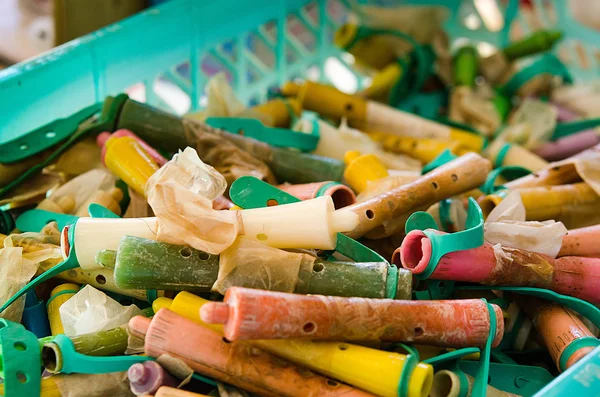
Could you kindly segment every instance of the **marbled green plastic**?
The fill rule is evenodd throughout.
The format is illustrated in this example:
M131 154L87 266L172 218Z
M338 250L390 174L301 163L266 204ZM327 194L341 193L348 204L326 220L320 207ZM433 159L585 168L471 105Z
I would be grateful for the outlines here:
M188 247L176 245L126 235L121 241L117 253L115 267L115 281L119 288L136 288L146 289L183 290L198 292L209 292L218 277L219 257ZM295 293L376 298L384 298L386 294L386 285L389 264L382 262L360 263L317 259L314 263L300 268ZM256 280L247 280L246 288L265 284L260 279L263 275L257 274ZM235 276L235 268L230 275Z
M176 245L126 235L120 242L116 258L114 275L116 285L120 288L135 288L153 285L150 289L179 290L187 290L199 292L209 292L217 277L219 264L219 257L189 247Z
M240 148L248 152L269 166L280 183L286 182L297 184L324 181L341 181L344 170L344 163L338 160L281 148L277 148L256 140L217 129L212 129L215 133L230 141ZM160 150L175 152L191 144L187 138L182 119L144 104L129 100L123 107L117 123L117 129L125 128L131 130L152 146ZM111 101L110 97L105 101Z

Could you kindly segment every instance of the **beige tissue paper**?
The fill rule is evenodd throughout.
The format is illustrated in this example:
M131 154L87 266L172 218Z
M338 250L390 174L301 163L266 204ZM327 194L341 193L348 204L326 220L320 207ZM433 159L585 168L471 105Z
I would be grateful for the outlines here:
M60 307L59 311L64 330L65 335L70 336L78 335L112 329L127 323L133 317L137 315L142 315L141 311L136 305L123 306L102 292L89 285L86 285Z
M562 245L562 238L568 232L563 223L550 220L542 222L534 221L526 221L526 211L518 192L513 191L490 213L484 225L484 236L486 241L492 245L499 244L506 247L517 248L556 257Z
M146 184L146 193L149 203L158 219L158 240L179 245L188 245L196 249L215 255L219 254L233 243L238 235L239 224L237 211L218 211L212 209L212 200L222 195L227 185L225 179L212 167L202 162L194 149L188 147L184 151L177 154L151 177Z

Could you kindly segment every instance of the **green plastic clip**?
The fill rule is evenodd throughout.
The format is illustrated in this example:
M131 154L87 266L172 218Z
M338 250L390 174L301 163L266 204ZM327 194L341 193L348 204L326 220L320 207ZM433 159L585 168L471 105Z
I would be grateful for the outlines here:
M573 79L567 68L554 54L545 53L538 56L530 63L514 74L510 80L504 86L499 88L502 92L510 96L515 95L521 87L534 78L543 74L548 74L562 77L565 83L569 84L573 84Z
M105 357L89 356L81 354L76 351L72 342L67 336L60 334L54 338L53 343L59 347L62 358L62 365L60 373L69 374L73 373L88 374L100 374L125 371L133 364L153 360L153 358L145 356L123 356Z
M545 368L534 366L507 364L490 362L488 379L491 386L503 391L525 397L531 396L537 392L554 379L554 378ZM462 360L459 364L460 369L465 373L472 376L476 376L480 366L479 362L467 360Z
M305 133L282 128L272 128L264 126L263 123L256 119L248 118L220 117L211 117L206 120L207 124L214 128L222 129L230 132L238 134L264 142L276 147L285 148L294 148L306 152L315 151L319 140L319 132L314 130L310 133Z
M65 271L80 267L76 256L74 239L75 231L79 217L73 217L74 221L70 222L65 225L68 229L67 235L70 248L68 258L41 274L22 288L0 307L0 313L4 311L9 306L28 291L45 281ZM38 225L43 223L42 227L51 220L55 220L57 214L46 211L43 211L33 214L39 218L34 222ZM112 217L118 216L107 209L104 211L97 207L103 207L97 204L91 204L90 207L94 206L96 213L105 215L112 214ZM41 211L39 210L30 210L33 211Z
M584 130L594 128L600 126L600 118L595 118L591 119L581 120L565 123L561 123L557 125L551 139L556 140L573 134Z
M74 215L57 213L43 210L34 209L25 212L18 217L16 221L16 225L19 230L23 232L40 232L44 226L53 221L57 222L58 228L59 231L69 224L73 224L80 218ZM118 215L109 210L105 207L95 203L91 203L88 208L88 212L92 218L120 218Z
M484 184L479 189L486 195L494 193L498 191L506 188L502 185L495 185L495 181L500 175L509 180L513 180L522 177L531 173L531 171L525 168L518 166L500 166L489 173Z
M31 281L17 292L0 307L0 313L4 311L8 307L29 290L35 287L45 281L65 271L79 267L75 251L74 238L73 237L76 224L69 225L68 236L71 248L69 252L69 257L55 266L49 269Z
M410 378L414 369L419 363L420 360L418 351L404 344L398 344L405 349L408 353L404 362L404 366L402 367L397 390L397 396L400 397L408 396L408 389Z
M430 53L410 35L400 31L388 29L376 29L363 26L358 26L356 34L350 42L342 49L347 51L358 42L372 35L388 35L397 37L406 41L413 47L414 59L414 64L416 71L414 81L411 88L406 95L409 95L418 92L425 82L430 73L431 66L433 63L432 57L436 54ZM392 88L390 99L397 101L401 99L400 94L402 93L401 86L403 78Z
M122 107L129 97L125 94L119 94L112 101L109 109L105 109L99 119L88 126L80 125L75 125L73 120L63 119L64 120L69 120L66 125L72 127L70 133L64 132L65 136L70 134L69 138L49 156L42 162L33 166L13 181L0 188L0 198L12 189L21 184L26 180L42 171L46 166L55 161L58 157L79 140L89 135L106 131L113 131L115 127L117 119ZM19 143L21 138L17 138ZM98 107L101 105L93 105Z
M441 257L448 253L476 248L484 244L483 215L481 209L473 198L469 198L469 204L465 226L465 230L459 232L440 235L435 232L437 225L431 215L422 211L416 212L408 218L405 228L407 233L413 230L422 230L431 241L432 249L432 254L429 262L423 273L415 275L416 279L423 280L429 278L435 270Z
M237 179L231 186L230 191L230 197L233 202L240 207L245 209L262 208L271 204L280 205L295 203L302 201L297 198L273 186L254 177L249 176L245 176ZM357 262L384 262L388 263L386 259L379 254L342 233L337 233L336 251L345 256Z
M121 217L111 211L107 208L99 204L95 203L91 203L88 207L88 212L92 218L119 218Z
M34 209L25 212L18 217L16 221L16 227L23 232L40 232L44 226L53 221L57 222L59 230L62 230L67 225L75 223L79 218L78 216L58 213L38 209Z
M96 114L101 110L101 103L97 103L79 111L68 117L55 120L39 128L10 141L0 144L0 163L11 163L23 160L52 147L68 137L76 131L79 125Z
M9 397L26 396L39 396L41 392L41 356L37 338L33 333L28 331L22 325L0 318L0 376L4 379L5 396Z
M443 165L459 157L455 155L449 150L447 149L441 153L433 160L429 163L424 166L422 170L422 174L425 174L433 170L438 167Z

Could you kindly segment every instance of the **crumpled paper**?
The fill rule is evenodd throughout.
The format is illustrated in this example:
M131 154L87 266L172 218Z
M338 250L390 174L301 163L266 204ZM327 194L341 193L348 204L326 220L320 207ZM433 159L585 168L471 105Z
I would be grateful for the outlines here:
M565 85L558 87L552 91L552 101L565 107L573 111L581 114L589 118L600 117L600 80L596 80L572 85Z
M385 152L381 147L381 145L359 130L349 127L345 118L343 118L338 128L322 120L317 120L320 138L318 146L313 153L318 155L336 159L343 161L346 151L358 150L363 154L376 154L382 162L388 169L397 170L421 171L421 163L417 160L405 155ZM299 119L293 127L293 130L300 131L306 133L311 133L314 125L310 119Z
M549 168L569 164L573 164L577 172L583 181L584 181L600 196L600 144L599 144L576 155L564 160L558 162L552 163L548 165Z
M86 285L60 307L59 311L64 330L65 335L70 336L78 335L112 329L127 323L132 317L143 314L137 306L133 305L126 307L122 305L102 292L89 285Z
M450 107L450 118L455 121L468 124L472 126L487 136L491 136L501 124L500 116L490 98L483 95L480 90L476 91L468 87L456 87L452 93Z
M252 176L275 185L277 182L270 168L262 161L258 157L265 159L270 157L270 149L265 143L247 139L243 141L244 145L240 146L232 141L227 133L191 119L184 118L183 123L187 141L197 150L198 154L206 164L210 164L222 174L230 185L237 179L243 176ZM259 152L262 156L253 156L253 152Z
M553 105L534 98L526 98L513 114L510 120L509 126L503 131L502 136L509 142L518 144L528 149L532 149L545 142L549 141L556 127L557 121L558 111Z
M53 222L43 228L41 233L33 233L13 234L6 237L3 242L4 248L0 249L0 303L4 303L31 280L38 269L40 262L52 259L63 258L60 252L59 239L60 234L56 228L56 223ZM25 297L22 297L6 309L0 316L11 321L20 323L25 303Z
M205 89L207 104L206 108L198 112L187 114L186 117L190 119L203 122L210 117L234 117L253 118L258 119L266 125L272 125L273 119L269 116L256 111L250 108L246 108L242 101L237 97L233 89L228 82L225 72L219 72L208 80Z
M228 248L235 241L240 227L237 211L218 211L212 209L212 200L220 196L224 191L227 185L223 177L212 167L202 162L194 149L188 147L184 151L177 154L151 177L146 184L146 195L149 203L158 219L158 240L174 244L191 246L196 249L216 255Z
M563 223L550 220L542 222L534 221L526 221L526 211L519 193L514 191L506 196L499 205L495 207L489 215L484 225L484 237L487 242L493 245L499 244L503 246L522 249L547 255L555 258L560 250L563 236L568 232Z
M219 269L218 278L211 289L224 295L228 288L235 286L240 287L253 288L292 293L297 285L300 269L311 269L317 257L302 253L290 252L267 246L258 242L240 236L231 247L221 253L219 261Z
M91 196L99 190L108 191L115 187L116 178L114 175L103 169L93 169L74 178L54 191L48 198L57 203L60 198L68 196L72 197L75 201L74 211L70 212L74 214L80 211L81 207L87 203Z

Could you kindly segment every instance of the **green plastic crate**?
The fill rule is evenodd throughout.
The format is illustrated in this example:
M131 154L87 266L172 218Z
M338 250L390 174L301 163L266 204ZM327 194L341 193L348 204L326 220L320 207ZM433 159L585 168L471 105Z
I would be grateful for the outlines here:
M126 90L137 84L143 84L147 102L164 109L173 110L155 91L155 81L169 84L188 98L189 107L178 111L196 110L202 105L203 86L213 72L206 65L216 64L229 74L234 91L244 102L264 100L268 88L291 78L303 76L308 72L316 79L326 81L323 64L332 57L347 65L345 58L331 43L333 33L342 20L351 3L347 0L171 0L123 21L68 43L38 57L0 72L0 144L13 139L55 119L67 116L106 97ZM451 13L445 28L452 37L486 41L496 46L502 46L508 42L512 27L518 26L520 34L538 27L561 26L568 37L556 50L564 58L570 58L570 69L576 78L590 78L598 75L598 58L594 47L598 33L577 23L571 16L567 0L533 0L534 13L519 12L518 0L491 0L504 15L505 20L499 32L491 32L486 29L480 10L486 0L390 1L372 2L385 5L400 4L438 4L447 7ZM575 61L582 52L588 56L587 68L579 65ZM357 79L357 87L361 86L363 78L354 72ZM534 14L535 27L527 14Z

